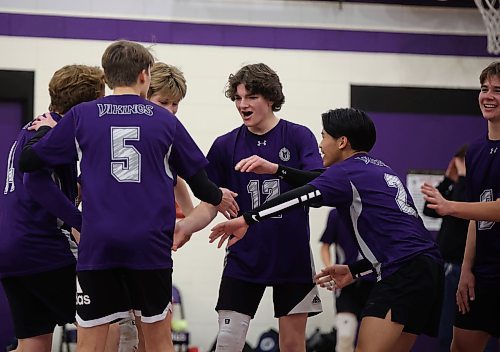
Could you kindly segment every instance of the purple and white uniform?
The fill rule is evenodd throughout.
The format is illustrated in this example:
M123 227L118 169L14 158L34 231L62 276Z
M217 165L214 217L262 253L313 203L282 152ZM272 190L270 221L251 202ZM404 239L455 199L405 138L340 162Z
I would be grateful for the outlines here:
M470 144L466 156L466 167L467 171L466 180L466 184L468 201L473 202L479 202L496 201L500 196L500 141L492 141L484 137ZM500 223L496 222L482 221L476 221L476 253L474 263L473 271L475 275L477 286L500 288Z
M32 147L34 151L47 165L58 165L80 159L82 187L83 221L77 270L99 270L111 268L128 268L138 270L167 269L172 268L171 248L175 223L175 208L173 186L177 174L184 178L188 178L204 167L208 162L179 120L168 111L136 95L113 95L73 107L56 127Z
M352 226L362 256L370 262L375 270L378 280L386 277L397 270L403 264L419 254L424 254L434 258L437 262L441 261L437 246L418 215L413 201L407 190L393 170L383 162L365 153L358 153L347 159L332 166L309 184L320 190L324 205L333 206L337 208L339 215L346 223Z
M58 209L69 214L71 225L77 227L81 222L81 218L74 205L76 194L76 164L63 165L53 169L45 168L30 175L22 173L17 166L22 149L31 139L35 135L35 131L28 131L29 123L22 129L10 150L8 158L6 183L0 196L3 206L3 210L0 214L0 277L23 276L35 274L58 269L75 263L75 259L70 250L68 241L61 228L62 223L57 218L52 210ZM62 118L53 112L52 116L57 122ZM23 177L28 177L27 185L23 184Z
M354 263L362 258L360 254L353 235L353 231L342 219L338 214L337 209L332 209L328 215L327 224L320 240L320 242L325 243L330 245L335 244L336 263L341 264L350 264Z
M237 200L242 212L256 208L261 204L293 188L275 175L260 175L252 173L242 173L234 170L234 166L242 159L255 154L269 161L304 170L315 170L323 168L316 139L310 130L303 126L281 119L272 130L263 135L252 134L244 125L216 139L207 156L210 162L207 171L210 177L218 186L230 189L238 194ZM245 238L234 245L228 250L223 275L229 277L249 282L268 285L280 283L311 283L314 272L310 243L308 207L301 207L250 227Z

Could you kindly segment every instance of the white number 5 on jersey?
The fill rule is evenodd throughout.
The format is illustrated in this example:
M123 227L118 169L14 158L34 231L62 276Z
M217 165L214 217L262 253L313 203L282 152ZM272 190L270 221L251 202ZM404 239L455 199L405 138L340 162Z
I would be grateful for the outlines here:
M140 127L111 127L111 174L118 182L132 182L141 183L141 155L137 149L132 145L128 145L127 141L140 141Z

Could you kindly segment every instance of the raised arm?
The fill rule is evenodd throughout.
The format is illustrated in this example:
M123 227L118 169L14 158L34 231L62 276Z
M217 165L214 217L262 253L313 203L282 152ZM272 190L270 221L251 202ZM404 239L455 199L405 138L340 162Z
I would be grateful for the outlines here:
M232 245L242 238L243 238L249 226L260 221L280 214L295 207L307 205L316 205L321 204L322 200L321 192L315 187L310 184L297 188L282 194L266 202L253 210L246 212L240 217L221 223L212 228L212 232L210 236L210 242L214 242L216 239L220 238L218 245L219 249L225 241L229 238L228 246Z
M236 171L245 172L253 172L259 174L272 174L277 176L284 181L295 187L299 187L305 185L320 175L323 171L310 171L297 169L270 162L256 155L252 155L252 156L241 160L236 164L235 169Z
M201 230L207 226L217 215L217 208L205 202L201 202L197 207L195 207L191 213L183 219L177 222L175 227L174 238L174 242L172 248L175 251L183 246L187 242L189 241L193 233Z
M436 212L442 216L448 215L463 219L481 221L489 221L500 222L500 199L496 199L496 201L486 202L459 202L446 200L435 187L425 183L422 187L421 190L424 195L425 200L428 202L427 207L436 210Z

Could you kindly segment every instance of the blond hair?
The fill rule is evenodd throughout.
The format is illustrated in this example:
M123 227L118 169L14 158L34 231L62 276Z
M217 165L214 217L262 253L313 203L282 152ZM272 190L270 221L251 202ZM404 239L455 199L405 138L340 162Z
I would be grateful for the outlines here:
M166 64L162 62L156 62L151 69L151 83L147 94L148 100L152 95L158 94L166 97L174 101L180 101L185 97L187 90L187 85L186 80L181 70L174 66Z

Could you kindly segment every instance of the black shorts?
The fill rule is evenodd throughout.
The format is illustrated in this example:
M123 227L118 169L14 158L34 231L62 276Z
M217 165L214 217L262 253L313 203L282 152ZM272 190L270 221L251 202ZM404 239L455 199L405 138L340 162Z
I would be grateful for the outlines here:
M85 328L118 321L129 316L129 311L133 310L135 315L141 316L141 322L152 323L163 320L171 309L172 285L172 269L144 270L136 270L122 268L82 271L77 272L78 279L77 284L77 323Z
M374 285L374 282L371 282L362 280L358 280L350 285L349 285L342 289L336 291L336 301L335 299L337 313L350 313L355 314L359 321L362 311L367 301L372 289Z
M277 284L273 285L273 293L274 313L276 318L301 313L306 313L310 316L316 315L322 311L321 301L318 292L317 287L312 281L310 284L296 283ZM220 284L218 301L216 307L216 311L225 310L229 310L234 311L254 317L267 285L248 282L233 278L223 276Z
M500 312L500 288L493 288L479 287L475 286L475 300L469 302L470 306L470 311L466 314L462 314L458 312L458 305L457 308L454 326L462 329L471 330L484 331L497 338L500 338L500 324L499 320Z
M62 268L41 273L24 276L3 278L1 281L9 303L13 319L16 337L22 339L53 333L54 329L57 325L62 325L75 322L75 311L76 277L75 264Z
M392 321L404 325L404 332L418 335L422 333L431 336L436 336L438 331L444 288L444 275L443 266L430 257L423 255L419 255L406 263L394 273L376 283L362 313L362 317L371 316L384 319L390 309Z

